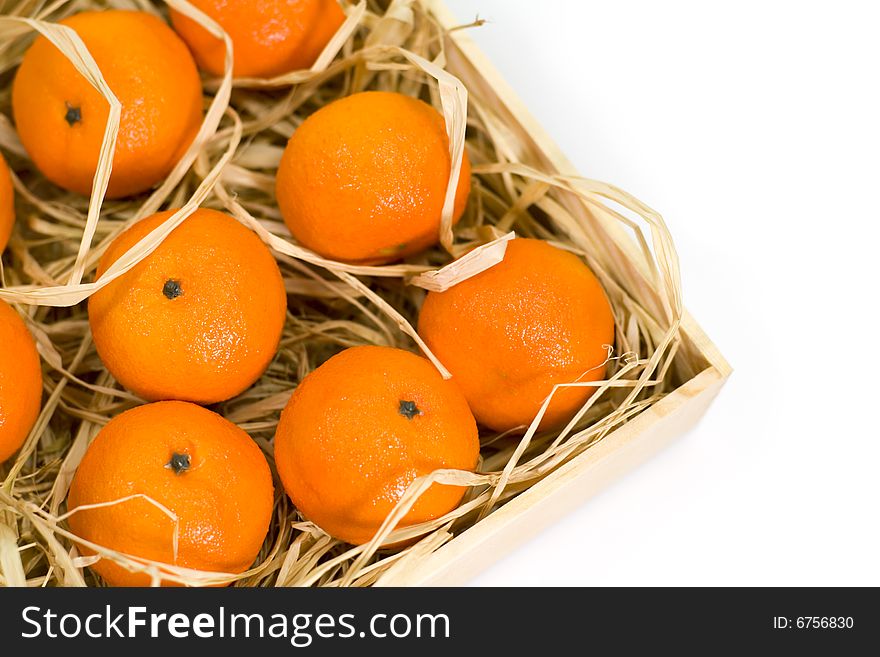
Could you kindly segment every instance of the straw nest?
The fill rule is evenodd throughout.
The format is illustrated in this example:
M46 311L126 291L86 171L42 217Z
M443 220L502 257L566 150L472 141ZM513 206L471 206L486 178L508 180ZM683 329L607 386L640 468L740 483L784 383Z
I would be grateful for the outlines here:
M43 361L44 404L41 415L20 453L0 468L0 582L9 585L102 585L86 566L101 557L150 574L156 584L163 579L191 585L231 583L237 586L364 585L392 582L400 569L432 552L662 398L693 373L697 366L678 330L682 311L675 251L661 217L620 190L594 181L562 176L531 156L520 130L513 130L494 101L445 72L448 29L438 23L423 0L365 0L345 3L348 19L313 68L269 80L232 80L229 44L225 78L204 80L206 116L198 138L166 181L149 196L103 202L120 107L77 37L54 22L82 9L115 7L165 13L167 4L136 0L6 0L0 4L0 147L14 171L18 224L3 259L1 298L17 306L36 338ZM171 565L148 562L82 541L68 531L65 498L73 475L91 439L114 415L143 402L117 385L99 360L91 340L84 299L138 262L199 205L225 210L256 231L276 254L290 298L288 318L277 357L263 377L248 392L213 408L251 434L272 464L272 440L279 414L299 380L333 354L347 347L368 344L425 350L412 327L426 289L442 289L499 261L510 233L547 240L582 256L604 284L616 316L616 344L609 351L609 377L562 432L535 432L535 422L521 435L481 435L482 457L476 474L442 470L414 483L371 543L358 547L342 544L299 516L277 482L273 524L255 566L241 575L195 572ZM284 145L303 118L334 99L365 89L394 90L430 101L445 115L456 174L465 147L473 164L473 190L467 212L452 234L450 201L445 208L439 246L403 264L378 267L350 266L324 260L294 244L273 201L274 176ZM91 199L67 193L46 182L28 160L11 124L11 82L16 67L36 31L52 39L101 91L111 105L104 151ZM430 523L397 531L396 522L431 481L465 484L469 490L461 507ZM139 219L166 208L182 208L95 281L96 262L113 237ZM603 221L632 229L638 266L599 227ZM168 1L220 37L222 30L182 0ZM423 538L403 549L382 548L419 535ZM483 248L450 266L456 257L484 243ZM77 548L87 544L97 557L81 557Z

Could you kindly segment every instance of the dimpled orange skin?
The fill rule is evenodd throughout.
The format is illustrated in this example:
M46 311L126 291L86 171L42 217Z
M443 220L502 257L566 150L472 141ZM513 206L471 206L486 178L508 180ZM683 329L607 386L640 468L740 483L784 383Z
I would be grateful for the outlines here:
M310 67L344 21L345 16L337 0L191 0L192 4L212 18L225 30L232 40L234 57L233 77L271 78L292 71ZM170 13L173 26L191 49L200 68L216 76L222 75L224 71L225 48L222 41L213 37L197 23L173 9Z
M10 171L1 153L0 155L0 254L5 248L11 234L15 217L14 204L14 194Z
M204 404L219 402L239 394L260 377L276 354L286 316L286 295L281 274L271 253L255 234L227 214L200 208L173 231L153 253L131 270L94 294L89 300L89 318L95 345L105 365L122 385L147 400L179 399ZM98 267L98 277L132 246L173 214L172 210L143 219L118 237L103 256Z
M98 433L79 465L69 491L68 509L114 501L133 495L146 495L179 517L178 566L212 572L241 573L253 564L267 534L273 509L274 491L270 469L259 447L244 431L210 410L184 402L160 402L134 408L114 418ZM81 538L122 553L164 563L174 564L173 541L174 523L165 513L145 499L139 498L110 506L79 511L68 518L72 532ZM149 586L150 576L131 572L104 558L91 567L113 586ZM172 467L173 455L188 457L188 464L177 459L178 468Z
M34 340L23 321L16 311L4 301L0 299L0 464L12 456L22 445L37 419L41 405L42 384L40 360Z
M362 92L330 103L306 119L293 135L286 148L277 174L276 195L284 220L294 236L302 245L330 259L367 264L390 262L421 251L437 242L442 209L450 172L449 145L443 117L432 107L416 99L392 92ZM464 211L470 190L470 163L465 153L455 199L453 219L458 220Z
M606 346L614 343L614 317L600 282L580 258L537 239L515 239L509 243L503 262L447 290L428 294L420 313L418 331L431 350L450 371L468 401L478 422L498 432L529 426L555 384L603 380L605 374ZM594 391L593 387L560 389L554 396L540 427L548 430L568 421Z
M476 424L461 392L450 381L444 381L430 361L405 351L386 347L365 346L347 349L324 363L301 382L281 416L275 439L275 460L284 488L300 512L330 535L350 543L361 544L369 541L414 479L440 468L474 470L480 453ZM462 487L434 484L426 491L400 523L399 528L438 517L457 507L465 491ZM401 407L401 402L412 402L414 406Z
M107 83L122 104L120 126L107 197L118 198L146 191L167 176L194 139L202 119L202 93L199 75L189 51L173 30L157 17L143 12L111 10L76 14L60 22L74 30L81 38L99 66ZM50 42L40 36L27 51L13 83L13 111L17 129L23 145L38 168L49 180L65 189L85 195L90 194L109 111L108 103Z

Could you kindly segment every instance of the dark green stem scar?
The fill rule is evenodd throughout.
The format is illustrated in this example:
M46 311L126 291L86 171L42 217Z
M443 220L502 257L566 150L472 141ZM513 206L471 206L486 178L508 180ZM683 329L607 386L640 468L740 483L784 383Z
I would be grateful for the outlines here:
M409 401L401 400L399 404L399 413L411 421L416 415L421 415L421 411L413 401Z
M190 467L191 463L191 457L187 454L183 454L173 453L169 462L165 467L172 469L176 475L184 474Z
M173 280L167 280L163 287L163 293L170 301L182 295L183 292L179 281Z
M65 103L66 109L65 119L71 127L77 123L82 122L81 108L72 106L68 103Z

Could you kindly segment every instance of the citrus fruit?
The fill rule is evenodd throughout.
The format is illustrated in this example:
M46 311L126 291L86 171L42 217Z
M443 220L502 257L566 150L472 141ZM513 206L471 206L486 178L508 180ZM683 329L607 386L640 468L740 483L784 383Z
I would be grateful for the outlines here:
M357 545L369 541L414 479L440 468L474 470L479 456L478 428L463 396L453 383L444 380L429 361L406 351L385 347L364 346L347 349L327 361L301 381L281 416L275 439L275 460L284 488L301 513L332 536ZM434 484L421 496L399 526L409 525L441 516L456 507L466 490L462 487Z
M94 294L89 300L89 318L95 345L105 365L122 385L147 400L177 399L205 404L218 402L239 394L260 377L276 354L286 315L286 295L280 271L271 253L255 234L227 214L200 208L175 229L156 250L132 269ZM98 264L98 277L148 233L170 217L172 210L143 219L116 238Z
M178 547L176 563L174 557L174 520L144 497L74 513L68 520L73 533L92 543L133 556L202 571L240 573L252 565L268 532L273 506L274 491L270 469L262 452L243 430L211 411L190 403L171 401L140 406L115 417L98 433L79 465L69 491L68 509L112 502L134 495L146 496L177 516ZM111 586L142 586L150 584L149 575L131 572L109 560L102 559L92 566Z
M3 156L0 153L0 254L4 250L10 237L15 217L13 187L10 172Z
M0 464L11 456L23 445L40 412L42 388L41 364L34 340L24 323L15 310L4 301L0 299Z
M108 85L122 104L120 125L107 197L116 198L143 192L167 176L194 139L202 120L202 92L198 71L186 46L164 22L151 14L133 11L111 10L79 13L59 22L76 31L94 58ZM12 103L15 122L22 143L37 167L48 179L63 188L81 194L90 194L109 111L109 104L56 47L40 36L27 51L13 83Z
M378 263L393 261L418 252L437 242L443 204L450 173L449 143L443 117L434 108L419 100L392 92L362 92L330 103L306 119L288 142L277 174L276 195L284 220L295 238L303 245L326 257L347 262ZM453 215L457 221L465 209L470 188L470 163L465 155L458 183Z
M529 425L556 384L603 380L608 349L614 340L614 318L603 288L589 268L575 255L535 239L516 239L509 242L503 262L443 292L429 292L421 310L417 329L432 351L449 370L466 397L478 422L498 432ZM549 429L569 420L594 391L593 387L561 388L554 396L540 426Z
M295 70L304 69L311 66L343 22L346 17L336 0L239 0L233 3L226 0L191 0L192 4L213 19L227 32L233 43L233 76L238 77L270 78ZM173 26L191 49L200 68L214 75L222 75L224 70L225 48L222 40L213 37L197 23L177 11L171 10L171 18Z

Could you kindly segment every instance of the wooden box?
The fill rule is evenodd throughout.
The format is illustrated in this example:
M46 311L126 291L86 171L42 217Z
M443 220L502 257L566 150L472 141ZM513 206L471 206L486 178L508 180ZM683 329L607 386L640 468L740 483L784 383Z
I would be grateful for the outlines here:
M401 564L380 581L380 585L458 585L462 584L658 451L695 425L730 375L732 368L686 310L682 317L681 330L684 341L704 362L704 367L670 394L513 499L430 555L408 565ZM548 172L575 175L574 168L485 56L462 29L448 33L446 45L447 70L461 80L472 94L477 94L494 105L504 124L528 145L528 151L519 154L522 160ZM572 193L565 201L568 210L589 224L628 258L635 269L644 273L644 285L651 285L644 260L634 241L616 221L593 211ZM441 24L449 28L460 24L441 0L424 0Z
M516 165L528 169L536 186L553 187L552 205L562 217L552 235L571 237L572 250L601 265L622 299L620 315L629 321L618 323L618 359L648 351L661 355L644 370L644 379L660 379L661 388L632 411L612 400L586 422L602 422L606 415L620 414L619 418L598 428L595 442L583 442L535 475L522 479L513 490L503 490L509 482L495 471L505 466L496 459L478 474L483 483L498 475L491 483L500 494L483 507L493 511L472 524L481 509L458 507L463 516L437 533L437 539L406 555L384 553L384 570L374 569L357 582L339 577L332 584L423 585L456 585L462 583L630 469L694 425L731 372L729 365L681 305L674 251L660 216L619 190L590 180L594 190L586 195L576 186L574 169L461 28L441 0L398 0L369 3L407 16L415 6L426 8L434 17L425 24L444 26L444 47L436 62L461 81L477 107L482 130L499 136L505 147L492 152L500 161L483 158L485 178L529 177L491 169L496 164ZM65 477L52 491L53 513L59 511L72 472L97 425L77 429L78 448L54 459L64 458ZM597 197L623 199L623 206L649 221L655 240L653 254L646 240L637 240L624 228L628 220L609 206L596 202ZM476 225L471 230L493 235L509 214L530 215L539 193L527 204L528 191L518 190L516 201L505 200L496 226ZM55 517L39 505L6 496L18 514L35 521L39 513L46 537L60 529ZM254 218L251 225L280 252L292 257L302 257L301 249L268 232ZM0 546L21 559L14 531L6 528L4 509L0 508ZM75 574L68 583L85 584L67 551L70 547L56 542L52 548ZM650 327L649 336L628 353L626 345L632 344L626 323L636 324L636 339L643 323ZM288 558L273 553L270 576L288 567ZM458 149L465 136L464 120L476 117L461 111L458 116ZM15 146L11 126L0 120L0 138ZM397 56L404 53L383 41L375 51ZM420 41L436 50L438 30ZM75 297L65 297L55 305L74 305L88 294ZM378 57L368 63L389 65L388 72L401 70ZM352 11L363 17L367 4L360 1ZM257 188L265 183L265 175L249 179ZM423 58L419 66L427 72L436 66ZM277 534L278 550L284 548L285 535ZM283 586L302 582L286 579L277 576ZM678 363L666 369L657 365L662 357L669 364ZM212 101L222 110L219 91ZM566 450L564 435L556 444ZM647 385L640 379L635 394ZM371 30L380 20L372 14ZM664 354L674 336L674 347ZM663 267L654 267L662 255ZM360 559L354 552L345 558ZM391 27L384 34L395 36Z

